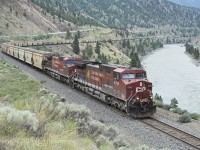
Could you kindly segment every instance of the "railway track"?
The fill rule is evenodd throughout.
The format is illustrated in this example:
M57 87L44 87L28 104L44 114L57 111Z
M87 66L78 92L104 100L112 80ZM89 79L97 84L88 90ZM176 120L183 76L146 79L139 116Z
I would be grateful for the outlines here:
M145 118L147 119L142 119L141 121L146 124L150 126L167 134L187 144L191 146L196 149L199 149L200 150L200 138L190 134L177 128L165 123L154 118L147 118L149 119Z
M24 47L37 46L45 46L43 45L47 46L50 45L48 46L55 45L59 45L72 44L73 42L73 40L69 40L67 41L60 41L54 42L46 41L40 42L42 41L38 42L24 42L22 43L18 42L14 42L13 45L18 46ZM145 37L140 37L128 38L116 39L112 39L112 42L117 42L125 40L136 41L134 40L147 39L153 39L151 38L162 39L166 37L163 36L149 36ZM80 40L79 43L96 43L97 41L102 42L107 42L111 39L107 39L103 40L92 40L90 41ZM167 37L170 38L181 38L177 36L173 36L171 37Z

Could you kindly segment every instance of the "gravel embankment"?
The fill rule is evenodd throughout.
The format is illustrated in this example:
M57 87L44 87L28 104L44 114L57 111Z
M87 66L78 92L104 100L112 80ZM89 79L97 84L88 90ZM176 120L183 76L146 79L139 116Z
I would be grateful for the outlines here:
M177 122L177 121L179 117L179 115L174 113L172 113L168 111L158 108L158 112L154 117L159 119L159 120L164 122L168 124L173 126L174 127L178 128L186 132L196 136L199 137L200 137L200 120L196 121L198 120L192 120L192 122L188 123L181 123ZM200 141L199 142L200 144Z
M42 72L32 68L32 67L28 66L17 60L0 52L0 56L19 67L20 69L36 79L40 81L45 81L44 86L46 86L49 90L53 91L66 98L68 103L74 103L86 105L91 111L91 115L95 118L102 121L108 125L113 125L118 128L121 133L129 140L137 144L144 144L150 147L153 147L157 149L166 148L170 149L183 150L193 149L193 148L171 137L152 128L146 125L140 121L132 118L114 108L103 103L81 92L71 88L64 84L46 75ZM158 114L154 117L164 119L163 115ZM174 120L166 119L168 121L173 124ZM187 128L189 127L184 127Z

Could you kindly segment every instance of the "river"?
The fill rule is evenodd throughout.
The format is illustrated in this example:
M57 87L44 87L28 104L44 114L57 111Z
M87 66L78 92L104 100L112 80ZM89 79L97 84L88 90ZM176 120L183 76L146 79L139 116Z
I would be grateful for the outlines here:
M176 98L178 101L178 105L180 108L188 110L190 112L195 112L200 114L200 66L195 65L192 60L189 56L185 54L185 46L176 44L174 45L164 45L164 47L158 50L147 56L144 59L142 63L147 72L148 78L153 84L153 94L157 93L162 96L164 103L169 104L172 98Z

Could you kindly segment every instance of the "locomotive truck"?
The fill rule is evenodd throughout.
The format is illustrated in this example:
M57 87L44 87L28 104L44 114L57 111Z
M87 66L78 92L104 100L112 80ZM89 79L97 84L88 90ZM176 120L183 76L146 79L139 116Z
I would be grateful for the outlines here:
M49 75L59 80L68 84L72 87L80 90L96 98L125 112L129 115L135 118L140 118L149 117L153 116L156 112L156 107L153 102L152 83L147 79L147 75L145 70L141 68L128 68L130 67L114 64L103 64L98 62L82 60L81 58L73 58L61 56L57 54L50 52L38 51L33 49L15 46L8 43L3 43L1 46L3 52L32 66L43 71Z

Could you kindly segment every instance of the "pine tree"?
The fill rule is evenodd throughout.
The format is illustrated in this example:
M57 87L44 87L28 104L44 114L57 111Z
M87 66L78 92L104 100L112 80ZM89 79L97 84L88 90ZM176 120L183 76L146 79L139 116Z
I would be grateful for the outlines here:
M76 34L72 45L73 49L73 51L75 54L79 54L80 52L80 50L78 38Z
M10 12L12 12L12 7L10 5Z
M129 39L128 38L127 42L126 46L128 46L126 47L130 49L131 47Z
M127 30L125 31L126 37L129 37L129 32Z
M78 40L81 36L81 34L79 30L78 29L77 34Z
M87 44L86 47L82 52L82 57L85 59L90 59L91 58L93 54L92 45Z
M100 43L98 41L96 42L95 53L100 54Z
M135 67L140 68L141 67L141 63L137 53L132 52L131 54L131 58L130 67Z
M9 23L4 24L6 25L6 28L9 28Z
M67 30L65 39L70 39L71 37L71 32L68 30Z
M82 58L84 59L88 59L87 55L86 50L82 50Z
M93 54L93 52L92 45L87 44L86 49L88 57L89 57L90 59Z
M105 53L102 53L101 58L101 62L104 64L108 64L108 60L106 55L103 54Z
M119 64L120 63L118 58L115 63L115 64Z
M18 16L18 11L15 11L15 15Z
M122 47L125 48L126 46L126 40L124 39L122 43Z
M199 50L195 48L194 53L193 51L193 55L194 59L199 59Z

